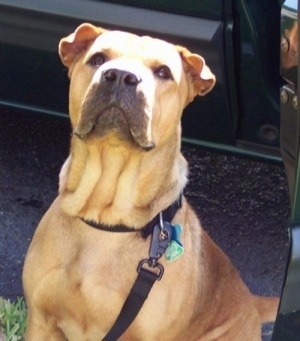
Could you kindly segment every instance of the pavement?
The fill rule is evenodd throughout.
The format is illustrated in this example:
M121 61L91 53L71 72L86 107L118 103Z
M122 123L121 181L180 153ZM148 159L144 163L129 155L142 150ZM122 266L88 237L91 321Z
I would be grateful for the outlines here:
M290 215L288 189L283 165L268 163L210 151L189 145L183 145L183 152L190 165L190 179L185 194L197 212L204 227L220 247L226 252L240 272L242 277L253 293L264 295L280 295L283 283L288 252L288 231ZM0 286L0 296L11 299L22 295L21 273L25 254L38 222L56 195L59 170L68 153L69 147L70 127L68 119L0 107ZM270 334L269 330L264 334Z

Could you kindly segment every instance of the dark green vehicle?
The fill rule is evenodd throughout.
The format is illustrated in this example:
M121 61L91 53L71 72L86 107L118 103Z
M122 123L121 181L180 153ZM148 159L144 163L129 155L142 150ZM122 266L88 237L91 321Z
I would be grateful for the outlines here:
M65 68L61 64L57 55L57 43L61 37L70 33L79 23L88 22L111 29L116 28L154 36L186 46L191 50L204 56L205 60L217 77L216 88L203 99L196 99L186 110L183 120L183 140L210 148L268 160L274 162L284 161L287 173L292 207L290 234L291 238L290 259L279 311L272 340L300 340L300 186L299 149L300 129L297 82L299 70L298 0L117 0L109 1L85 0L0 0L0 104L58 115L67 115L68 81Z

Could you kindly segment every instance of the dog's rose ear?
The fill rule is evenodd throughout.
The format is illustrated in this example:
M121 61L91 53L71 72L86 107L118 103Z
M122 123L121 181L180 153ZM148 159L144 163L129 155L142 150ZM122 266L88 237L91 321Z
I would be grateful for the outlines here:
M66 37L62 38L59 44L59 54L63 64L68 67L69 67L77 56L87 48L91 41L95 40L99 35L106 31L105 29L98 27L88 23L84 23L79 26L73 33Z
M189 50L181 46L177 46L177 49L180 54L182 59L184 63L184 68L186 73L190 75L194 87L194 91L195 91L194 95L200 95L202 96L206 94L211 91L215 84L216 79L214 75L206 64L204 59L200 55L191 53Z

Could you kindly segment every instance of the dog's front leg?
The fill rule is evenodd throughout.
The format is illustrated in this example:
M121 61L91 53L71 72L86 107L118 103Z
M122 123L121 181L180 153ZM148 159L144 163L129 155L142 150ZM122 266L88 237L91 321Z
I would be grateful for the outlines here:
M27 323L27 327L25 336L25 340L28 341L66 341L66 339L64 335L61 331L56 325L53 321L47 321L47 319L43 319L35 318L29 313L28 312Z

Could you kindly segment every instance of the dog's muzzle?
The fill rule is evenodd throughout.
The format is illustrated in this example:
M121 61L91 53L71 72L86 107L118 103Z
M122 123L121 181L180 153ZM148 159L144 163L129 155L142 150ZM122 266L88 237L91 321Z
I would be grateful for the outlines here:
M141 147L148 150L152 149L154 146L151 135L151 119L149 114L147 114L147 101L145 96L138 86L143 81L139 76L131 72L114 68L110 68L101 72L100 82L92 82L87 92L86 98L83 102L81 113L78 124L74 128L74 133L81 138L85 138L90 134L95 134L100 137L111 132L115 132L121 140L131 141L136 143Z

